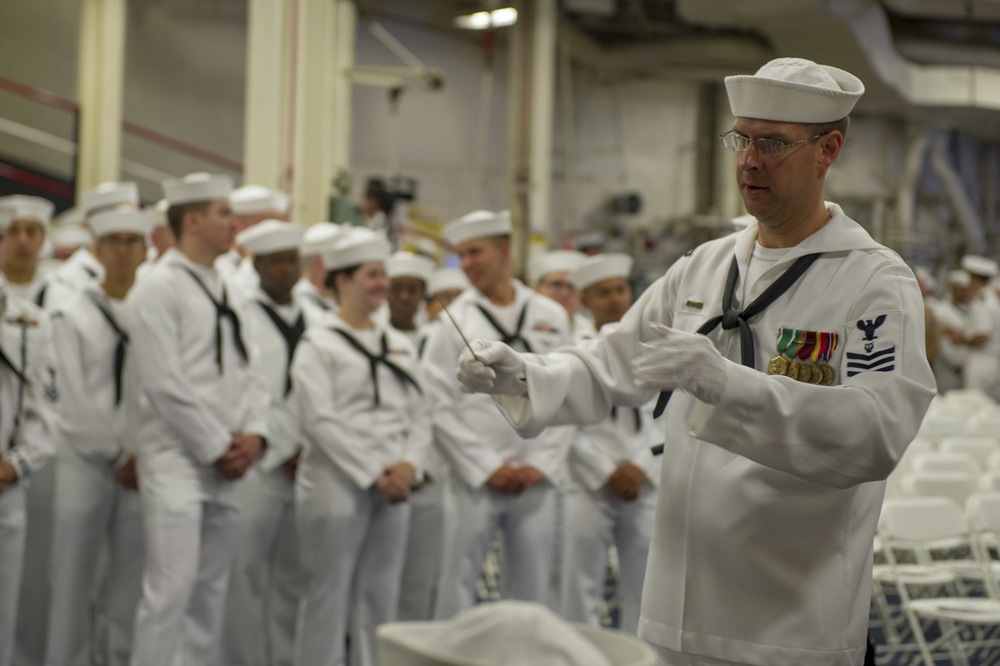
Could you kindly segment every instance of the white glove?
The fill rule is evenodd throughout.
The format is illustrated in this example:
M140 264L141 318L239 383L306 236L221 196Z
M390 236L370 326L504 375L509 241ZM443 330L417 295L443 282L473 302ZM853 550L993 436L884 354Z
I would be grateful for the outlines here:
M466 348L462 353L458 361L457 377L464 393L485 393L499 395L517 396L525 393L527 389L524 361L520 355L504 343L480 339L470 342L477 358Z
M661 324L651 324L649 329L654 339L649 343L642 343L640 353L631 363L635 383L640 389L660 391L684 390L707 404L715 404L721 399L725 385L727 360L722 356L707 337L670 328Z

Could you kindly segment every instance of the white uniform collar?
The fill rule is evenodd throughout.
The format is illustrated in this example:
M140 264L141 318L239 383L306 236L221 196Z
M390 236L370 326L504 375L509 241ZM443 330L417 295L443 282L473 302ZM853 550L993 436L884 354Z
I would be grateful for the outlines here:
M162 261L171 265L187 268L193 271L200 277L211 279L218 277L218 273L213 266L207 267L196 263L192 261L181 252L175 248L170 248L163 256Z
M470 300L476 303L490 308L505 307L521 307L535 292L527 287L520 281L516 279L512 279L511 281L515 291L514 301L509 306L496 306L484 295L477 288L472 288L465 290L459 298L466 297Z

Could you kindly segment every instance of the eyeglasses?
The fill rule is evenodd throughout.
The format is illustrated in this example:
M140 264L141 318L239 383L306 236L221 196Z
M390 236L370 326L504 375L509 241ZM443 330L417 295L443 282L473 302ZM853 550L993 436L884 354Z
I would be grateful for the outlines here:
M751 143L755 144L759 154L769 157L779 157L783 155L791 148L801 144L814 142L829 132L821 133L806 139L790 143L771 138L751 138L733 131L718 135L724 148L734 152L744 152L748 150Z

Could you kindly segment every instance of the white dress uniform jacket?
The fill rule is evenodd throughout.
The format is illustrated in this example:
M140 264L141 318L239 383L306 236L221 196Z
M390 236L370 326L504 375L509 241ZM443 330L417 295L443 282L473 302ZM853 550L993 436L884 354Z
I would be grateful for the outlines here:
M246 306L214 270L197 265L172 248L131 292L128 301L133 350L143 394L148 401L139 433L138 466L147 545L142 598L137 615L132 661L135 666L173 663L176 658L187 664L215 664L235 535L234 482L225 480L214 467L236 434L249 433L267 437L269 396L260 374L259 360L246 333L241 331L246 358L240 353L232 317L217 317L224 292L230 308L243 320ZM191 273L212 293L212 299L204 293Z
M433 407L436 442L453 472L445 505L446 544L435 612L436 619L447 619L475 603L476 585L494 532L501 527L505 538L505 596L526 601L548 602L554 556L557 505L555 486L562 478L573 429L557 429L526 439L509 427L489 396L462 394L455 376L456 363L465 346L455 326L447 322L437 326L426 346L424 360ZM514 281L515 297L512 305L499 309L476 289L466 289L448 308L466 337L498 340L504 337L483 313L484 309L508 334L519 337L514 347L523 350L526 342L534 353L543 354L572 342L569 318L562 306ZM536 467L547 479L515 496L501 494L486 485L493 473L504 464Z
M348 616L352 617L351 638L353 664L369 665L376 662L376 627L395 618L409 519L409 502L389 504L374 485L389 465L408 461L420 479L431 442L430 416L414 348L407 336L379 325L364 331L354 330L335 315L309 329L293 360L293 383L298 392L303 426L309 442L300 464L296 491L304 585L297 632L296 664L330 666L343 663L344 639ZM398 376L386 363L370 361L369 355L378 357L385 353L385 359L409 377ZM365 355L343 335L349 336L368 351Z
M790 290L750 323L755 333L756 370L740 366L740 331L717 329L707 336L733 364L727 368L726 387L718 405L704 405L687 393L675 392L663 417L666 445L656 522L643 596L639 636L671 651L764 666L849 666L863 661L869 612L873 540L887 477L914 436L936 389L924 352L923 308L916 280L897 255L876 243L836 205L828 204L832 219L749 285L743 308L802 255L823 253ZM514 422L529 436L550 423L589 422L612 402L642 404L650 395L635 389L629 364L654 321L690 332L721 311L722 290L734 252L743 276L756 242L756 223L744 231L703 245L679 261L638 300L619 325L587 347L531 360L526 371L530 398L500 398ZM837 345L829 361L836 374L832 386L817 386L763 373L776 351L776 335L781 328L838 334Z
M303 449L306 441L301 425L295 387L291 379L291 356L307 326L307 319L295 297L290 304L280 305L258 288L247 310L247 335L260 353L262 374L271 398L268 419L269 442L265 455L238 486L237 495L240 512L238 520L237 549L229 585L225 626L224 663L234 666L291 666L293 658L296 614L300 596L297 532L294 510L294 479L284 466ZM271 316L277 317L284 329L280 329Z
M331 314L335 314L339 309L335 301L327 298L306 278L301 278L293 288L293 294L298 300L310 321L318 321Z
M54 454L57 423L53 409L57 391L50 371L54 364L50 322L47 315L35 305L8 292L5 284L0 278L0 349L17 371L12 370L5 362L0 369L0 457L13 465L20 479L0 493L0 666L11 666L15 644L15 632L27 526L26 493L32 474L42 469Z
M988 336L987 342L978 347L970 347L965 368L965 384L967 388L979 389L996 401L1000 401L1000 304L991 287L986 286L975 296L970 304L968 317L969 329L965 334L969 338L984 334Z
M88 248L80 247L53 272L53 278L73 290L80 291L87 287L99 285L104 279L105 269L89 250Z
M140 594L143 559L142 519L138 493L119 486L113 472L135 454L138 400L134 359L130 358L124 303L107 297L98 285L83 289L83 295L52 320L61 392L61 429L64 442L56 456L55 523L51 561L52 591L46 657L48 666L85 665L94 652L92 601L97 593L107 618L106 644L100 650L113 665L124 666L129 658L135 612ZM94 577L105 545L108 553L106 586L97 591ZM116 358L120 348L123 354L120 369Z

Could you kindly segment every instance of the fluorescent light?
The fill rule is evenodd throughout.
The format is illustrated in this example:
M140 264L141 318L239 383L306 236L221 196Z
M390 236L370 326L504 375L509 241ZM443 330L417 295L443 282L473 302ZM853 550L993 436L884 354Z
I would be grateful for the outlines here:
M456 17L455 22L456 26L467 29L482 30L492 27L504 27L512 25L517 21L517 10L512 7L506 7L489 12L483 11Z

